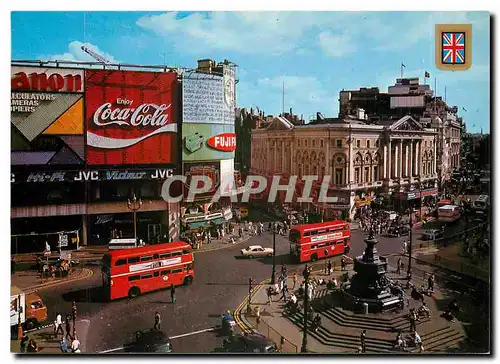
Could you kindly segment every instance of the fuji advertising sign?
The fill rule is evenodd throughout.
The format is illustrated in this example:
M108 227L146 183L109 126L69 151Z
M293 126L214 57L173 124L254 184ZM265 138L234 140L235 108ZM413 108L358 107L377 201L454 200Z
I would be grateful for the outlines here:
M223 133L212 137L208 139L207 143L211 148L222 151L229 152L235 151L236 147L236 137L235 133Z

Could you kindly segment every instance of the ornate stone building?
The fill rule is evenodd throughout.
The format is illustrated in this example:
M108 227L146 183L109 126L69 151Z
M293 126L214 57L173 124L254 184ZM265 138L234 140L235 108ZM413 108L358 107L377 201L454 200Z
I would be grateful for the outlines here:
M356 208L368 202L376 194L382 193L390 197L390 201L420 201L421 196L438 194L435 187L437 176L436 130L422 125L411 116L405 116L397 120L381 120L374 124L367 123L362 113L356 118L325 119L318 123L313 123L306 125L295 125L283 117L275 117L267 127L253 130L251 138L251 172L265 176L280 175L286 178L291 175L316 175L321 183L325 174L331 177L328 195L335 197L336 202L327 204L314 202L301 207L323 212L326 217L341 215L353 217ZM318 196L319 183L313 186L313 195ZM395 203L395 207L403 208L405 204Z

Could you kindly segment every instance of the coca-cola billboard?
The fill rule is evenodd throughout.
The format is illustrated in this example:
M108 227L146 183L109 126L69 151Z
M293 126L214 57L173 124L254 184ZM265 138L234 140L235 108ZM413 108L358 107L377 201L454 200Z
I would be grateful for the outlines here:
M172 164L177 162L177 149L176 74L172 72L156 72L87 70L85 82L87 141L87 163L93 165Z

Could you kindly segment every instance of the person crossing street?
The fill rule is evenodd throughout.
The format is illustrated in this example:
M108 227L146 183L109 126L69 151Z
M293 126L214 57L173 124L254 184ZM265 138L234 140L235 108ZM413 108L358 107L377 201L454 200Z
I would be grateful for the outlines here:
M172 304L175 304L176 302L176 297L175 288L175 284L174 286L172 283L170 292L171 296Z

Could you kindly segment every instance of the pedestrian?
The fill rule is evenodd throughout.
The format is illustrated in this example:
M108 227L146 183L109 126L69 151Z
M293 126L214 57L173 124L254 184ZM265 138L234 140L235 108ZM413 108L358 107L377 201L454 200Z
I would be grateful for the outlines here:
M79 345L80 347L80 342L76 336L72 342L71 347L73 353L78 353L80 352Z
M155 315L154 330L159 331L160 331L161 327L161 319L160 315L158 311L157 312L156 310Z
M257 326L260 322L260 308L258 305L255 310L255 311Z
M402 250L403 254L407 254L408 252L406 239L404 242L403 240L403 245Z
M68 342L66 337L63 337L60 342L60 349L62 353L67 353L69 349L68 346Z
M70 320L71 322L71 316L68 314L66 317L65 325L66 333L65 337L70 339L72 338L71 333L71 325Z
M241 239L243 234L243 230L240 225L238 232L239 234L239 238Z
M25 353L26 351L27 345L30 340L30 339L25 331L24 333L23 331L23 335L20 342L20 351L21 353Z
M272 289L270 285L267 289L267 291L268 303L270 305L272 301Z
M360 336L361 346L361 352L364 353L366 352L366 330L363 330Z
M398 274L401 274L401 258L399 258L397 262L397 269L396 273Z
M176 302L175 285L172 284L171 286L171 290L170 292L171 296L172 304L175 304Z
M428 290L432 292L434 291L434 281L435 277L434 274L431 274L428 279Z
M298 273L294 272L293 277L293 285L292 290L295 290L296 285L297 281L297 274Z
M282 291L282 295L281 298L285 303L286 301L286 290L285 287Z
M54 322L54 334L57 339L57 337L60 330L62 336L64 333L62 326L62 317L60 313L58 312L56 316L56 320Z
M327 275L329 271L327 262L325 260L325 266L324 271L325 275ZM327 250L324 251L327 252Z
M332 275L333 272L332 265L331 261L329 259L328 264L328 275Z
M344 258L342 256L341 261L341 271L344 271L346 267L346 262Z
M76 303L74 300L72 303L72 312L73 320L76 320L77 314L77 308Z
M410 317L410 331L416 331L416 322L417 318L416 316L415 309L411 307L409 315Z
M424 351L423 343L421 339L421 338L418 333L414 329L415 344L419 349L419 353L425 352Z

